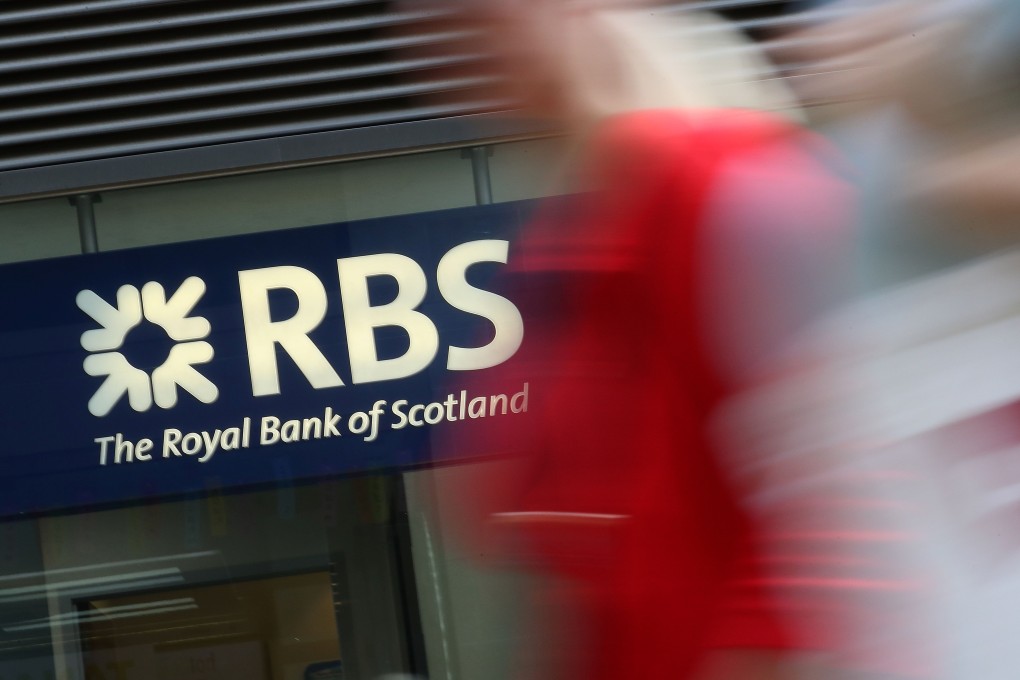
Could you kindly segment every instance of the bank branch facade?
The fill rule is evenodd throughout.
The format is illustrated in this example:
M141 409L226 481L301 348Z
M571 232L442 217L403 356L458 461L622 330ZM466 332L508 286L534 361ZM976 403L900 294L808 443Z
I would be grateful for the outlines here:
M526 417L531 387L527 381L478 392L458 386L457 378L511 362L528 331L526 319L499 277L518 255L521 229L549 187L547 172L561 152L554 138L490 144L483 155L486 194L479 198L479 157L455 148L89 193L83 221L81 196L12 201L0 206L4 248L0 365L3 377L0 423L0 680L266 679L419 677L438 678L510 677L516 665L520 576L486 570L465 554L450 532L451 492L484 452L451 450L459 426L467 420Z

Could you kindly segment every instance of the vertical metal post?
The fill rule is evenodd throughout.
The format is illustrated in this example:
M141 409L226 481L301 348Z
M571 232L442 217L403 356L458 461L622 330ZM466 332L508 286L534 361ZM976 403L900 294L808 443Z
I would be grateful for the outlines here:
M101 195L92 193L86 193L69 197L69 203L76 207L82 253L98 253L98 242L94 210L94 204L101 202Z
M491 183L488 158L492 156L493 151L491 147L485 146L479 146L465 149L462 156L471 159L476 201L477 205L493 204Z

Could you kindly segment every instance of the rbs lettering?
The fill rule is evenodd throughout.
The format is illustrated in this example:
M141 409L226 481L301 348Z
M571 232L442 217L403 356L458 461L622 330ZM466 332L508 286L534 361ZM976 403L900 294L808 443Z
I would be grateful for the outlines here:
M440 341L438 329L429 317L417 309L427 293L427 277L417 262L401 254L385 253L338 259L337 264L339 290L343 308L352 383L357 384L405 378L426 368L438 354ZM340 376L308 335L326 318L327 290L316 275L298 266L279 266L238 272L253 396L280 394L276 347L284 350L314 389L344 386ZM456 309L488 319L496 330L493 339L483 347L449 347L447 366L449 370L479 370L505 362L518 350L523 338L523 320L515 304L497 294L471 286L465 278L469 266L482 262L507 263L508 242L504 240L480 240L456 246L443 256L437 267L437 285L444 300ZM399 357L380 359L376 345L374 329L390 326L404 328L409 338L408 350ZM289 290L297 299L297 311L288 319L274 321L270 316L269 292L280 289ZM368 279L379 276L391 277L399 289L395 299L385 305L370 305Z

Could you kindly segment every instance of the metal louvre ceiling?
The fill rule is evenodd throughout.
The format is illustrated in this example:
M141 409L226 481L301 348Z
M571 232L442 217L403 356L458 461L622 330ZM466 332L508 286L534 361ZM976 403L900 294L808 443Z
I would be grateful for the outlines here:
M162 0L51 2L6 2L0 5L0 171L156 151L487 111L507 106L492 95L493 75L486 73L482 59L470 51L467 31L450 30L439 9L372 0Z
M550 133L544 125L499 120L491 115L514 105L497 96L498 70L484 55L484 40L436 0L19 0L0 2L0 203L23 198L357 157ZM796 14L803 3L786 0L690 0L666 4L669 12L711 10L727 16L754 38L766 41L826 10Z

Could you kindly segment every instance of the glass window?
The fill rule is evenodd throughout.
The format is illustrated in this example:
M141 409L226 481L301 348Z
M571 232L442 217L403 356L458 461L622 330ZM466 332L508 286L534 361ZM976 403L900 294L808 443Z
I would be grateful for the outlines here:
M567 138L557 137L553 138L515 142L495 145L489 161L493 196L494 202L501 202L537 198L563 193L571 144Z
M413 673L424 669L417 618L416 599L409 570L409 541L399 476L372 476L224 495L212 487L205 497L4 523L4 544L12 557L1 563L0 678L83 678L87 680L232 680L239 677L290 680L313 678L375 678L390 673Z
M7 263L77 254L81 252L80 242L75 209L65 197L0 205L0 263Z
M108 192L103 193L103 201L95 206L100 250L107 250L346 221L473 205L475 201L470 162L462 158L458 149L389 158L373 159Z

